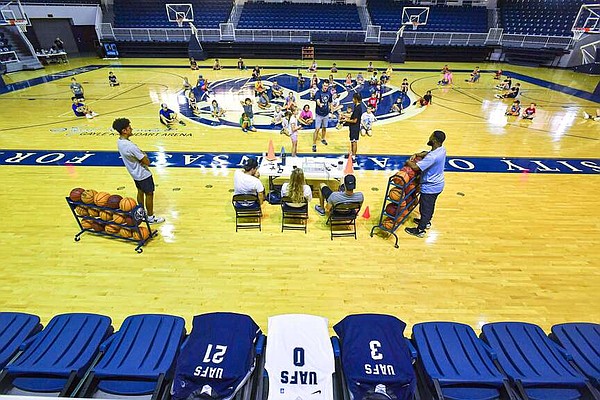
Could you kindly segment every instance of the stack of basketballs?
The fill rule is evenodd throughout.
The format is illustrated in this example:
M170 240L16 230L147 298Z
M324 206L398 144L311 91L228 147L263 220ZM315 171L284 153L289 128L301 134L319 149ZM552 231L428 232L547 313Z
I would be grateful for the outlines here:
M388 216L382 220L382 224L385 229L391 230L402 221L417 204L418 198L416 201L418 178L414 180L416 173L413 169L406 165L393 175L390 179L394 184L388 194L388 199L393 201L387 204L385 208L385 212ZM423 158L415 157L414 162L419 161Z
M133 212L137 205L136 200L130 197L123 197L119 195L112 195L106 192L98 192L92 189L75 188L69 193L69 198L75 207L74 210L80 221L82 227L96 232L109 234L127 239L140 240L144 240L148 238L150 233L146 226L138 226L143 220L143 218L134 218Z

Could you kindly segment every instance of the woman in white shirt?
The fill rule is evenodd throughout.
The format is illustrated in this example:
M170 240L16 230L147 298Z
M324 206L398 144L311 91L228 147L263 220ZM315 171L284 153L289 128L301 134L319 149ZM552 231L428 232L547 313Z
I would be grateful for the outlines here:
M304 201L309 202L312 200L312 191L309 185L306 184L303 171L301 168L296 168L292 170L290 178L290 182L288 184L287 182L282 185L281 192L282 197L290 197L293 203L303 203Z

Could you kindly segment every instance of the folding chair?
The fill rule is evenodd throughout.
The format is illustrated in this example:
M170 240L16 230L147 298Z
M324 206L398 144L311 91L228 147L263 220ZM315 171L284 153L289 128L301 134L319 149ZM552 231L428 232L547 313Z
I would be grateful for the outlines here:
M335 237L353 237L357 240L356 223L355 221L361 208L362 204L358 202L345 202L341 203L335 204L330 212L329 216L326 223L330 225L331 241ZM333 228L349 228L351 229L337 230Z
M282 233L284 229L291 230L302 230L307 234L308 208L308 203L306 200L301 203L294 203L290 197L283 197L281 201L282 215Z
M45 329L22 344L21 348L23 352L14 362L6 367L0 375L0 394L23 394L42 393L46 395L58 395L62 397L70 395L78 381L84 378L90 368L102 355L100 345L113 331L110 317L94 314L75 313L54 316Z
M249 194L239 194L232 197L232 204L236 214L236 232L240 229L251 229L258 228L261 232L261 224L262 212L259 199L257 195Z
M175 360L182 342L185 335L185 321L180 317L168 315L150 314L141 314L127 317L118 332L110 337L100 348L106 353L81 385L82 389L78 390L77 397L109 398L114 397L126 398L135 396L138 400L142 398L156 400L164 397L170 386L173 375Z
M0 370L4 368L18 351L22 343L28 338L41 330L40 318L34 315L15 312L0 312Z

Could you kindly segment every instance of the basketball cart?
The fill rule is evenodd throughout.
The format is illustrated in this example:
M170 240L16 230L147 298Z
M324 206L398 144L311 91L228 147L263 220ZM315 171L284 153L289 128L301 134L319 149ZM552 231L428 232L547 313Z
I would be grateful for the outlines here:
M67 203L80 229L80 230L74 237L75 242L79 242L83 233L88 232L98 235L136 243L135 251L138 253L143 253L142 247L146 245L150 240L158 235L158 231L152 230L148 221L144 208L138 205L130 211L98 206L92 203L90 204L79 201L74 201L67 197L66 198ZM118 223L113 220L114 215L120 215L125 222L123 223Z
M389 178L385 196L378 224L371 229L370 236L373 237L375 230L378 229L386 234L394 236L395 240L394 248L398 248L398 237L395 232L409 217L412 212L419 203L420 193L420 174L416 174L411 178L407 179L406 174L401 174L397 173Z

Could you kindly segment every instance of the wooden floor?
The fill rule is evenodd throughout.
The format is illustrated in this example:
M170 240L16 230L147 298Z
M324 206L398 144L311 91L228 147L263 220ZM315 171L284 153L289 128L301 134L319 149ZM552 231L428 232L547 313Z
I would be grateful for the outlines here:
M118 327L126 316L138 313L169 313L183 316L190 325L193 315L213 311L232 311L250 314L265 331L268 316L283 313L309 313L329 317L331 326L349 313L373 312L394 314L411 325L422 321L445 320L464 322L477 329L486 322L512 320L533 322L548 330L552 324L569 321L600 321L600 174L570 174L446 173L447 186L438 201L432 228L423 240L400 232L400 249L394 249L392 239L368 236L382 205L388 173L369 171L357 172L358 190L362 190L373 217L359 220L359 239L342 238L331 241L323 219L311 210L308 232L280 232L280 209L269 205L262 230L235 233L230 199L233 173L190 168L154 168L157 213L168 220L158 227L160 234L139 256L129 244L87 234L75 244L76 224L63 198L76 186L134 196L135 189L124 167L0 166L2 184L0 242L2 250L0 310L24 311L40 315L44 323L58 313L85 311L110 315ZM486 74L476 86L465 83L466 73L455 73L456 88L437 89L438 72L402 72L400 68L440 68L442 63L408 63L396 66L392 84L407 76L416 95L434 88L434 105L408 120L375 127L374 136L358 143L361 154L407 154L422 150L432 129L442 129L449 135L446 144L450 156L520 157L600 159L600 124L581 118L583 109L592 112L598 104L524 82L522 102L538 102L538 117L532 122L505 119L503 115L507 103L494 98L492 74ZM0 96L0 150L116 150L116 136L81 134L87 132L107 132L115 117L129 117L135 130L162 129L157 118L159 102L174 100L184 75L193 82L197 74L184 67L186 60L133 59L110 62L122 85L118 88L107 87L107 68L77 75L93 109L101 115L93 120L74 119L70 110L69 77ZM216 129L191 122L177 131L193 134L185 137L139 136L132 139L145 151L264 152L269 138L274 140L276 148L289 145L285 137L264 131L249 135L237 129ZM589 92L593 92L599 78L566 71L505 66L506 69ZM9 75L5 81L16 82L86 65L108 63L98 59L78 59L68 65ZM347 152L347 131L330 131L328 153ZM248 63L271 66L265 72L277 72L275 66L298 65L299 61L259 60ZM202 71L210 80L240 76L238 70ZM299 152L310 152L310 135L303 133L299 140ZM343 67L361 67L366 62L338 62L342 67L337 76L344 76ZM452 64L454 70L473 68L466 64ZM491 70L497 65L480 65Z

